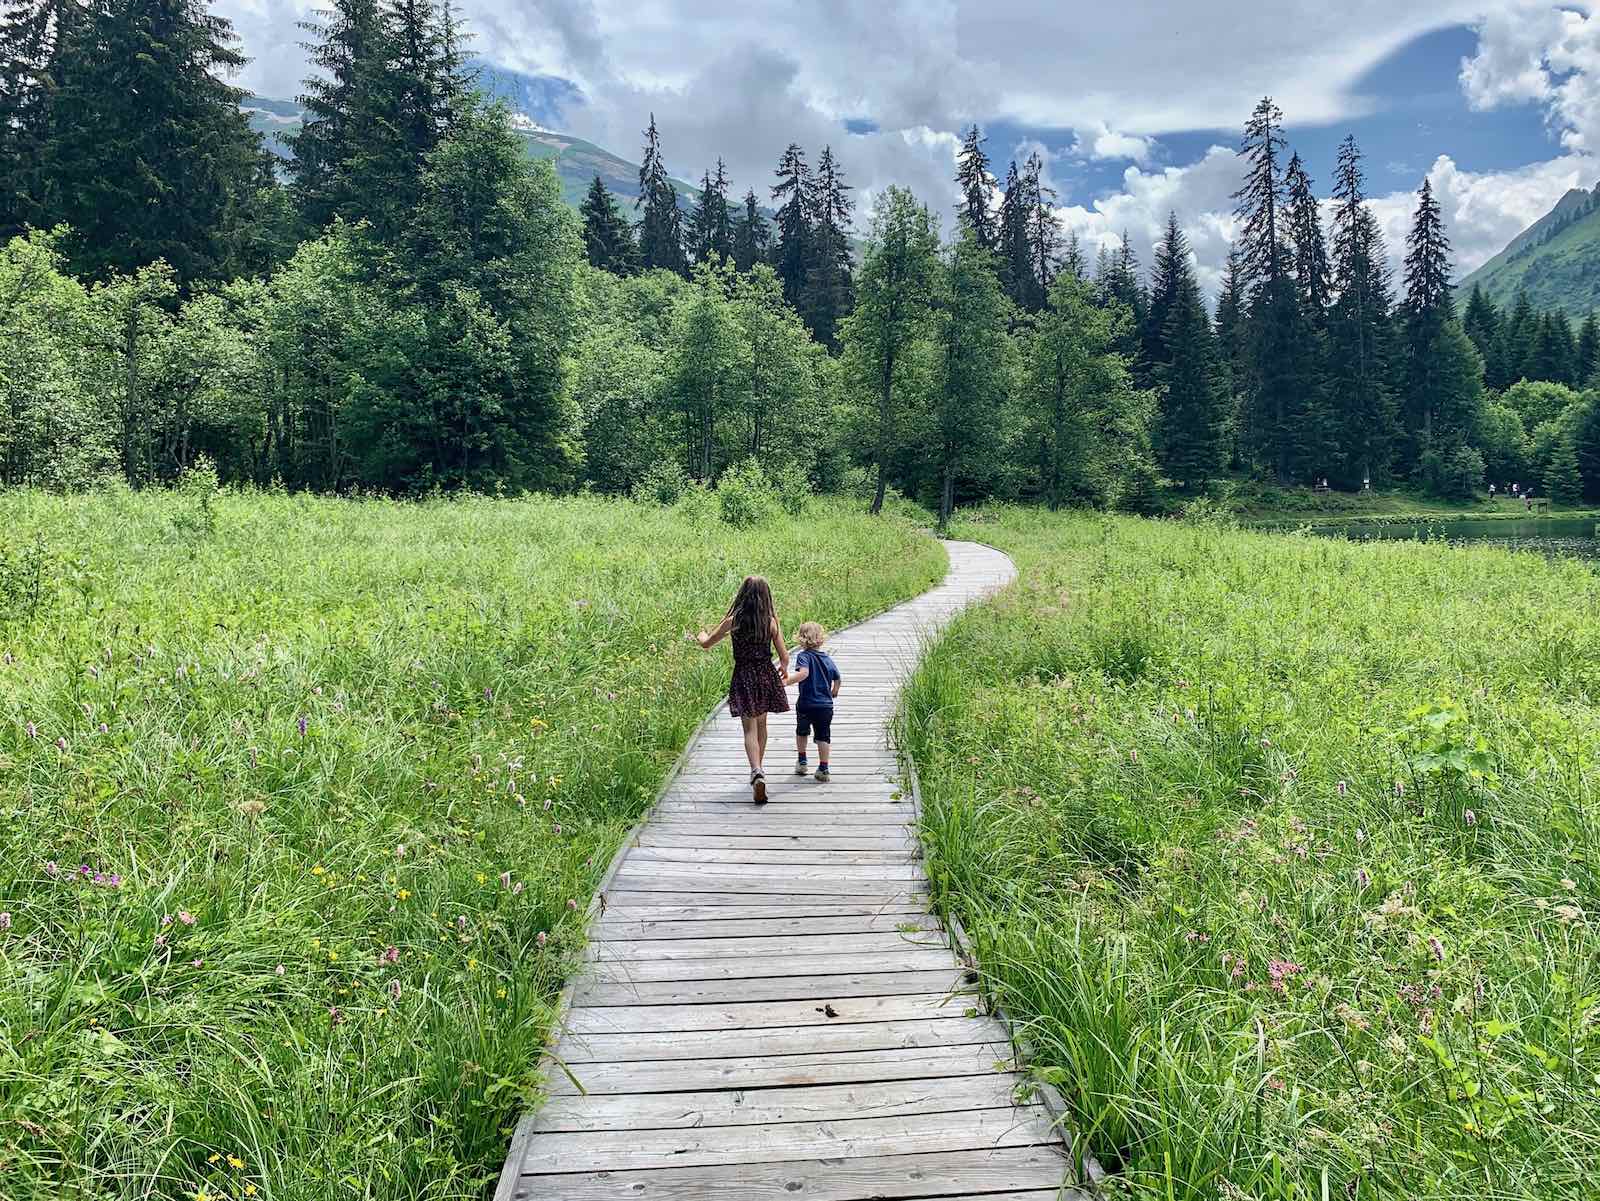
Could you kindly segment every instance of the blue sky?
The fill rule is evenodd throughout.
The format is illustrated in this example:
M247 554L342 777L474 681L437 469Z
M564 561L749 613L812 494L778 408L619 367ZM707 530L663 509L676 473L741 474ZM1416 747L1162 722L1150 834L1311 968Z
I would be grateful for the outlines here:
M1474 267L1551 206L1568 187L1600 181L1600 0L1436 0L1406 9L1387 0L1277 0L1269 7L1252 0L1129 0L1098 7L1032 0L745 0L737 7L682 0L460 0L480 58L542 81L524 90L529 115L634 158L649 113L657 115L669 168L690 179L723 156L737 189L765 187L780 150L793 139L815 154L830 142L856 184L864 226L873 197L891 182L909 186L948 216L955 197L951 174L960 131L972 121L984 126L999 175L1010 157L1041 148L1066 221L1091 245L1111 243L1126 228L1145 260L1171 208L1189 231L1203 279L1213 286L1231 236L1238 130L1257 98L1269 92L1285 111L1290 141L1325 187L1339 141L1354 132L1366 155L1373 205L1396 246L1424 174L1439 192L1463 270ZM254 59L242 82L266 95L291 95L304 68L295 24L318 0L219 0Z

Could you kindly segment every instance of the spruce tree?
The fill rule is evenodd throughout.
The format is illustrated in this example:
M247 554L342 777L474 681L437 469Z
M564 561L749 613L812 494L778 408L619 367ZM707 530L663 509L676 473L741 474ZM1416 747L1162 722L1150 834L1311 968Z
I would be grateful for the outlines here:
M1038 152L1030 154L1024 167L1023 184L1027 207L1026 220L1029 275L1029 307L1033 312L1043 307L1057 273L1060 250L1060 230L1054 209L1057 198L1055 191L1043 182L1043 163Z
M1165 235L1156 246L1152 268L1147 307L1140 325L1140 342L1138 358L1133 365L1134 377L1139 387L1155 387L1157 375L1166 364L1166 323L1179 291L1181 278L1189 272L1187 240L1180 229L1175 212L1169 212Z
M133 0L127 3L70 8L70 19L56 30L48 66L48 114L44 115L31 219L73 228L66 250L74 271L93 276L132 270L161 258L173 267L180 282L228 277L237 271L240 236L236 215L254 194L265 152L238 106L244 94L223 80L246 61L236 49L231 22L209 12L203 0Z
M1156 284L1152 289L1150 319L1160 309L1162 325L1161 344L1152 351L1151 371L1159 395L1154 445L1166 474L1189 490L1197 489L1220 470L1224 459L1225 376L1197 280L1189 262L1189 247L1174 215L1170 216L1166 235L1157 253Z
M1545 493L1552 502L1564 505L1576 505L1583 500L1583 482L1580 470L1577 443L1572 429L1564 427L1554 443L1544 481Z
M1073 229L1068 232L1066 247L1061 258L1059 274L1081 281L1087 279L1088 265L1083 252L1077 231Z
M733 223L728 201L725 163L719 156L715 176L709 171L704 173L700 197L690 216L688 228L688 240L696 262L705 262L714 254L726 262L733 258Z
M819 342L832 349L837 349L837 326L849 312L853 302L849 233L853 209L843 171L834 158L830 147L825 146L818 160L814 196L814 218L801 311L808 327Z
M651 113L639 175L639 194L634 206L642 211L638 229L638 241L641 266L646 270L663 269L683 275L687 274L688 266L684 250L683 231L677 193L661 156L660 139L653 113Z
M1292 155L1285 171L1286 218L1293 261L1297 307L1303 333L1294 344L1299 360L1298 376L1306 383L1296 408L1300 447L1318 480L1338 468L1338 431L1327 409L1327 324L1332 288L1330 267L1322 226L1320 209L1310 178L1298 153Z
M1332 478L1347 489L1386 479L1393 449L1394 401L1389 385L1391 352L1390 315L1392 304L1386 249L1375 217L1366 203L1361 155L1352 136L1341 144L1335 176L1331 276L1336 298L1327 317L1329 417L1337 452L1331 466Z
M1224 440L1229 465L1237 468L1243 465L1247 433L1245 400L1251 395L1248 317L1248 303L1242 259L1237 247L1231 247L1225 264L1222 284L1217 303L1214 325L1218 356L1225 373L1226 401Z
M1499 311L1478 284L1474 284L1462 317L1463 328L1485 361L1485 379L1488 387L1501 391L1515 381L1507 377L1501 316Z
M588 260L592 266L620 275L634 274L639 268L638 248L634 239L633 230L597 173L579 210L583 223L584 239Z
M742 273L748 272L758 263L766 263L770 253L770 229L765 218L759 209L756 194L752 189L747 191L742 211L735 223L733 239L733 258L737 270Z
M1450 282L1450 244L1444 232L1441 213L1432 192L1431 181L1424 179L1411 229L1408 234L1405 267L1406 298L1404 304L1405 348L1405 391L1402 414L1407 438L1407 466L1416 466L1430 450L1439 403L1438 363L1434 353L1444 326L1454 320L1455 313Z
M1128 232L1124 230L1117 250L1110 258L1105 279L1103 303L1109 306L1123 306L1131 319L1122 327L1113 345L1114 352L1123 356L1132 372L1140 355L1140 332L1146 323L1148 296L1140 281L1138 259Z
M1242 266L1250 289L1251 381L1253 386L1248 423L1255 453L1281 483L1310 480L1323 465L1318 458L1317 431L1304 423L1304 400L1315 384L1306 377L1305 339L1310 336L1300 314L1284 200L1282 114L1269 98L1262 98L1247 123L1239 154L1247 161L1246 179L1235 197L1242 226L1239 240Z
M999 268L1002 284L1008 296L1019 309L1031 311L1036 307L1029 234L1029 219L1031 208L1025 183L1014 159L1009 166L1002 198L998 241Z
M64 32L69 32L84 10L63 0L0 0L0 163L6 166L0 173L0 243L22 233L25 227L44 225L42 157L49 131L50 107L55 85L52 68Z
M987 251L997 250L999 243L999 235L993 210L993 203L997 182L989 170L990 162L982 147L985 140L974 124L964 137L961 149L958 154L956 181L961 190L962 200L958 209L959 220L973 235L979 247Z
M776 213L777 238L774 250L774 267L784 287L785 300L799 309L813 258L814 184L803 150L792 142L784 152L775 173L777 181L772 187L771 197L779 206Z
M1539 324L1539 317L1526 290L1519 290L1509 318L1503 322L1503 340L1502 359L1504 366L1504 387L1508 387L1523 379L1530 379Z
M1600 318L1592 310L1583 323L1577 344L1576 384L1580 389L1600 387L1600 380L1596 377L1600 369Z

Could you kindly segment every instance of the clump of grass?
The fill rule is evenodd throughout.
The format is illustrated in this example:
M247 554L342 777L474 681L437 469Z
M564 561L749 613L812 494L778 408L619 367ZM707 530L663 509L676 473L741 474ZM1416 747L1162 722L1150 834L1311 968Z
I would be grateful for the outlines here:
M778 517L749 532L703 525L658 507L590 499L400 503L208 492L205 537L171 537L193 498L119 490L76 499L17 492L0 497L0 526L17 545L51 547L50 603L0 613L0 1174L6 1196L477 1199L500 1168L510 1123L541 1087L536 1071L554 1000L582 942L581 915L610 857L691 731L726 685L727 661L689 646L684 633L717 617L747 571L770 575L785 619L844 624L920 591L944 573L943 552L904 522L876 521L821 501L806 526Z
M1591 1196L1600 1166L1600 829L1595 756L1600 717L1600 581L1590 566L1486 549L1409 544L1361 545L1182 524L996 511L980 530L1018 560L1020 584L953 625L910 686L905 721L926 794L924 835L938 901L956 912L977 943L990 986L1027 1027L1043 1075L1059 1085L1092 1149L1133 1195L1166 1198L1577 1198Z

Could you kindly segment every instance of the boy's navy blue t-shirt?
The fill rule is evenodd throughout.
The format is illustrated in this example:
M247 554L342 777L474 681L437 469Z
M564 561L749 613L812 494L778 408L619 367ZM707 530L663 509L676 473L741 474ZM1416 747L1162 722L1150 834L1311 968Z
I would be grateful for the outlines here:
M808 709L832 709L834 702L831 690L831 684L840 680L840 673L830 656L819 650L804 649L796 656L795 669L805 668L810 674L800 683L796 707Z

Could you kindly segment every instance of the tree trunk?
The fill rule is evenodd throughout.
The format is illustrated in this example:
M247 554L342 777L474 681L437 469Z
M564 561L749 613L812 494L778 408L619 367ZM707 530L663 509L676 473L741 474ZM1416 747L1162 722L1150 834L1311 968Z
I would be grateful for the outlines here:
M945 466L939 517L939 528L941 532L946 532L953 507L954 472L953 449L947 445L945 455Z

